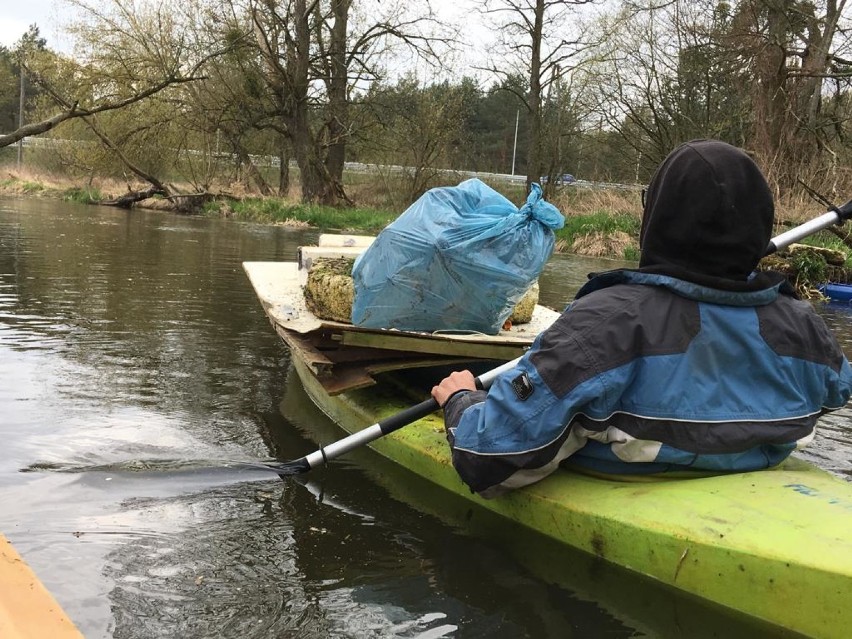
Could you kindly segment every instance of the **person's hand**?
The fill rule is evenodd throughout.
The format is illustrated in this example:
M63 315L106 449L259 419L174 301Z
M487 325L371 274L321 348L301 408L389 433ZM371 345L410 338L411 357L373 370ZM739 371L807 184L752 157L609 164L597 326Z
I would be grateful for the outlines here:
M476 390L475 378L469 370L457 371L452 373L431 390L431 395L438 403L442 408L451 395L460 390Z

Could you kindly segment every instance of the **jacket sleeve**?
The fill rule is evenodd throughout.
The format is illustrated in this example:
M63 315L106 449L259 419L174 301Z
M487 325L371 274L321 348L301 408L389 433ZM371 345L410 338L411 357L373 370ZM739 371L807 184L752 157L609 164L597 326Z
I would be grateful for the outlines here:
M826 384L825 397L823 401L823 407L825 411L832 411L844 407L847 403L852 395L852 368L846 358L838 346L840 364L837 371L830 368Z
M538 339L516 368L498 377L489 391L471 391L453 396L444 407L445 424L454 466L462 479L472 491L489 498L540 480L558 468L560 462L585 444L586 438L570 426L574 416L586 406L607 397L603 385L603 376L592 374L566 392L555 390L541 378L539 367L572 371L593 369L579 339L549 328Z

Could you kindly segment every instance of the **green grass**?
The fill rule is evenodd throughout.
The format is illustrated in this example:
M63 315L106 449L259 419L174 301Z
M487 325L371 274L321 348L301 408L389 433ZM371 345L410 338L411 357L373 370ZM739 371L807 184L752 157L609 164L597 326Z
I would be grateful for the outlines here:
M338 208L315 205L289 204L274 198L249 198L228 203L230 217L243 220L270 223L293 221L301 222L323 230L355 230L371 232L378 232L398 217L398 213L368 208ZM205 207L205 215L221 215L221 204L214 203Z
M826 276L827 266L824 258L811 252L801 252L791 255L790 262L798 274L798 278L803 281L818 284L827 280Z
M622 257L625 261L639 262L641 256L641 252L637 246L630 246L626 248L625 247Z
M595 231L608 234L617 231L621 231L633 236L638 236L641 223L640 219L633 215L622 213L610 213L603 210L592 214L566 216L564 227L556 232L558 239L572 239L577 236L590 233Z
M633 215L625 213L611 213L603 211L599 211L591 214L575 215L566 216L564 227L555 232L557 240L563 240L570 246L577 237L595 232L606 234L611 234L617 231L621 231L633 237L638 237L641 224L641 220Z
M812 246L816 246L826 248L843 252L847 257L844 268L852 268L852 249L847 245L837 236L832 233L824 231L820 232L802 239L800 243Z
M45 186L40 183L36 182L28 181L23 181L21 184L21 188L24 192L29 194L34 193L40 192L45 190Z
M100 202L103 198L102 194L97 188L91 188L73 187L65 191L62 197L65 201L83 204L91 204Z

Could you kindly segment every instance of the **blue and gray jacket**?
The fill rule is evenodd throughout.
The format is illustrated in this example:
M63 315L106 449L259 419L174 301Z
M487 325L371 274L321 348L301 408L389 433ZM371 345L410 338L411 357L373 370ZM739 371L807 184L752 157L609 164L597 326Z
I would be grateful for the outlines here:
M605 273L589 281L566 311L534 343L517 368L499 377L490 390L455 394L443 407L455 468L472 490L487 497L537 481L557 469L563 460L606 473L649 473L691 469L725 472L763 469L780 463L798 446L812 439L815 423L822 413L843 407L852 393L852 370L833 335L808 303L795 299L786 283L748 292L721 291L663 275L624 270Z

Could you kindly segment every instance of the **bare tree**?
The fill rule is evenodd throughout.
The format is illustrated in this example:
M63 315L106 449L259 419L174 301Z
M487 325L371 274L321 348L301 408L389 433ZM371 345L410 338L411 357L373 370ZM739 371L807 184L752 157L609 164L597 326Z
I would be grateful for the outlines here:
M608 47L602 48L593 70L599 116L608 128L618 131L639 159L653 166L676 144L697 137L716 137L747 148L753 153L779 191L793 187L800 176L825 182L825 176L836 176L850 115L846 105L852 76L850 29L852 21L846 0L744 0L733 4L714 0L642 0L623 3L619 12L603 27L613 34Z
M161 6L155 14L146 16L135 14L130 0L112 0L108 3L88 4L81 0L67 0L82 12L81 21L71 27L78 37L78 50L73 60L49 51L21 51L21 62L32 80L51 97L58 109L55 113L0 137L0 147L12 144L25 137L43 133L70 119L88 117L122 108L155 95L168 88L199 79L204 63L219 52L201 51L185 40L172 40L169 47L165 47L167 34L152 27L171 23L168 8Z
M487 70L504 80L518 74L528 79L527 91L515 93L525 106L528 118L529 142L527 153L527 187L548 169L544 154L543 105L552 86L557 85L583 63L583 53L590 49L592 42L578 27L577 10L584 5L594 4L595 0L486 0L484 11L492 19L501 39L496 53L497 57L488 64Z
M409 204L438 182L440 176L453 166L454 155L459 148L465 146L467 141L465 127L473 107L473 84L469 81L454 85L446 82L424 86L411 74L390 87L374 86L366 106L373 124L368 140L362 146L378 163L387 167L388 178L395 181L398 187L402 181L404 188L399 188L400 204Z
M837 169L837 156L831 140L846 127L848 115L827 108L832 92L836 98L849 90L852 77L852 58L849 54L852 23L846 0L801 1L769 0L746 0L737 4L730 30L723 39L729 50L753 67L754 78L750 84L755 118L752 134L752 146L777 184L788 186L795 183L797 176L814 168L820 172Z
M636 179L647 179L653 169L677 144L699 137L719 138L740 146L751 147L755 122L752 93L755 84L752 60L736 53L731 46L730 34L735 22L730 5L712 0L644 0L623 4L618 13L605 18L598 28L611 35L597 53L597 62L585 69L587 85L594 88L587 95L595 97L593 108L604 128L618 133L636 164Z
M363 89L380 74L379 60L394 43L403 43L418 55L436 60L432 46L436 38L423 30L434 22L429 7L400 2L385 3L345 0L249 0L249 8L255 38L264 69L264 79L277 105L282 124L281 133L287 137L300 170L303 201L333 204L349 201L343 187L343 166L347 141L351 133L349 111L353 93ZM355 12L363 4L364 12Z
M69 119L85 117L108 111L119 109L152 96L170 86L196 79L191 76L174 76L162 78L157 82L125 97L108 99L101 98L85 99L76 99L53 90L50 79L25 65L33 80L50 94L60 108L54 115L22 126L11 133L0 135L0 147L9 146L28 136L38 135L49 131Z
M48 98L42 109L59 108L59 112L24 127L0 139L0 143L11 143L24 136L47 132L61 122L73 119L83 122L126 171L149 183L151 188L122 198L115 203L126 205L155 193L169 197L181 195L159 175L166 167L160 162L144 163L144 150L152 148L177 152L173 140L153 139L150 134L166 135L169 130L174 131L185 103L183 87L204 78L204 66L231 48L233 43L220 44L194 37L197 33L186 29L188 14L179 9L177 3L137 4L130 0L90 3L80 0L70 0L78 10L78 19L70 28L76 36L75 58L71 59L47 52L32 56L26 62L27 72ZM190 6L181 3L180 8L192 10Z

